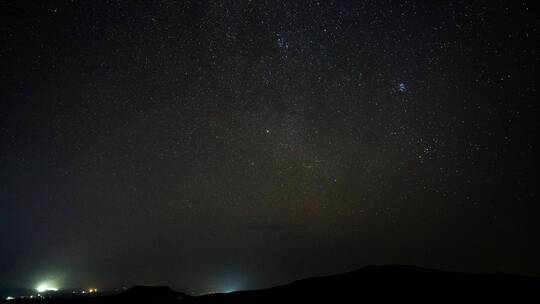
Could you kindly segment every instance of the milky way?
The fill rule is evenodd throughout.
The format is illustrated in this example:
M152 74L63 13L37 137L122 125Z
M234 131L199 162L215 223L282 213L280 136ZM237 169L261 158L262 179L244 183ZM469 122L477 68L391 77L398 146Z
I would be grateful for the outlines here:
M528 1L238 1L73 1L39 2L4 1L0 6L2 80L0 122L0 216L0 281L8 287L26 287L52 275L60 285L114 287L142 284L166 284L182 290L202 291L264 287L308 276L348 271L369 264L408 264L462 271L500 271L540 274L536 169L539 59L537 13Z

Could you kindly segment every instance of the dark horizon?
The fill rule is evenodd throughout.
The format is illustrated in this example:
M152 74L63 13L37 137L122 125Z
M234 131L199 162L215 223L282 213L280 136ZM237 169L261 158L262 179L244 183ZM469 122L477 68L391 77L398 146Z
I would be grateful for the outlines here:
M196 297L217 294L226 294L240 292L254 292L279 289L288 286L294 286L316 284L317 281L332 283L338 282L340 278L351 277L351 283L359 284L364 280L382 280L395 283L395 282L407 277L414 280L422 279L433 280L439 280L445 277L453 282L453 284L461 282L468 284L467 280L472 279L471 283L476 284L480 282L487 283L494 283L498 280L508 281L515 285L519 285L524 282L528 282L527 290L540 284L540 277L500 272L487 273L483 272L473 273L449 271L422 267L411 265L399 265L370 265L344 272L300 278L270 286L248 289L218 291L212 290L195 290L175 289L168 285L138 284L128 287L124 286L115 288L91 289L84 287L66 287L57 290L41 291L31 288L0 288L0 302L8 295L15 296L15 298L41 295L47 298L62 298L107 297L117 295L123 295L144 293L150 291L156 295L165 295L170 292L185 294L192 297ZM384 288L378 283L369 283L378 288ZM458 286L450 287L441 287L437 288L458 288ZM340 286L341 290L346 286Z
M372 300L412 300L431 303L435 299L454 300L459 301L465 297L471 300L506 300L535 299L540 285L540 277L523 276L507 274L479 274L441 271L408 265L385 265L377 266L371 265L354 271L326 276L320 276L302 279L265 289L248 290L220 293L211 292L201 293L175 291L167 286L147 286L141 285L114 291L98 291L92 288L86 293L75 290L56 291L38 294L34 292L9 293L5 294L0 289L0 299L12 300L16 303L59 303L68 300L72 303L132 303L133 301L159 303L247 303L306 302L345 303L355 299L367 301Z
M137 285L166 285L180 291L201 290L225 291L269 287L302 278L346 272L369 265L405 264L458 272L499 272L540 276L540 261L538 185L538 85L540 62L538 47L538 12L529 1L447 1L434 3L423 1L156 1L151 3L126 1L5 1L1 3L0 177L0 288L33 288L45 281L59 285L106 289Z

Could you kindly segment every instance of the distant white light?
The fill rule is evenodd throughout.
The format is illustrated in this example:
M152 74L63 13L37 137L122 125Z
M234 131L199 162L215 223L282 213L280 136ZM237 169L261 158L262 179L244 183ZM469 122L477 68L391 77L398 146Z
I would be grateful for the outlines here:
M9 296L5 298L7 299L5 300L12 300L16 298Z
M45 282L40 284L39 284L36 290L40 293L48 291L58 291L58 288L53 284L49 282Z
M221 292L224 293L230 293L238 291L243 289L237 284L235 284L233 285L225 286L222 290Z

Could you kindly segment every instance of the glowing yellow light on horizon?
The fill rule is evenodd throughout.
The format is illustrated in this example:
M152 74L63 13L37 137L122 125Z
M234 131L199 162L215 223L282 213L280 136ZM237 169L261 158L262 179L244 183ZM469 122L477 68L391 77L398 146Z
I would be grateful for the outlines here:
M35 289L40 293L48 291L58 291L58 288L52 284L48 282L44 282L46 283L42 283Z

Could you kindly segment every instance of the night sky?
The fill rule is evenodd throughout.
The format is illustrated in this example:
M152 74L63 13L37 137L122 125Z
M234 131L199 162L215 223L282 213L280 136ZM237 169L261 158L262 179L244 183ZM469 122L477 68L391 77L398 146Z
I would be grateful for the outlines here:
M505 272L540 275L539 175L537 169L540 66L538 16L530 1L232 1L9 1L0 3L0 287L34 287L42 280L53 280L61 287L116 288L138 284L160 284L186 291L226 291L270 286L309 276L339 273L372 264L409 264L456 271Z

